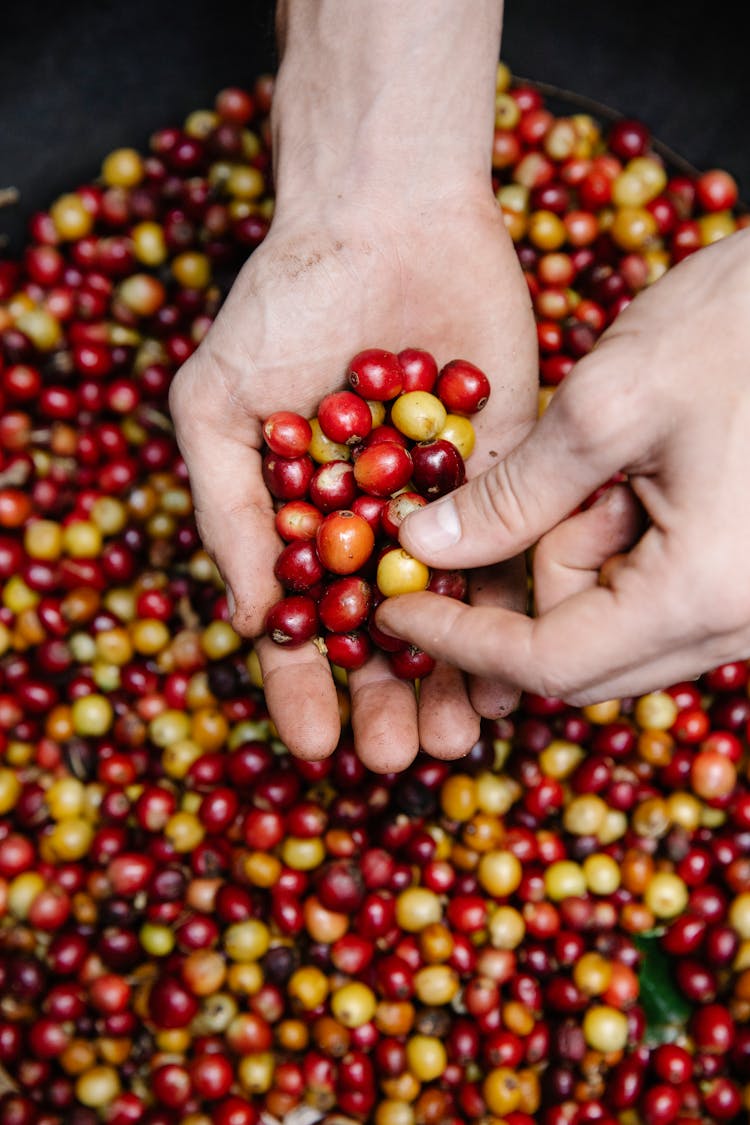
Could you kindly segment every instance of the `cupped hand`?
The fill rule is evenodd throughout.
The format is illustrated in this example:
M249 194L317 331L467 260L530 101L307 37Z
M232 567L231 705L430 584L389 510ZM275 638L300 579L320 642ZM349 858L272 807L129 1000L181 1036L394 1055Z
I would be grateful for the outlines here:
M299 756L319 759L332 751L340 737L338 701L328 662L312 643L286 650L262 636L265 613L281 594L272 570L281 544L274 527L274 505L261 476L262 421L275 410L292 409L311 417L324 394L345 386L346 364L361 348L375 346L397 351L409 345L428 349L441 364L458 357L469 359L489 373L493 388L488 405L476 420L477 446L467 468L473 473L505 455L525 434L536 411L536 342L527 289L492 193L456 191L413 213L345 204L275 217L268 236L243 267L207 337L175 377L170 398L177 439L188 468L200 535L226 581L234 626L241 635L256 637L268 708L283 741ZM509 707L513 697L504 682L477 679L470 698L461 672L443 665L421 683L418 714L413 685L393 677L384 658L377 655L349 677L354 737L362 759L381 772L405 767L420 747L447 758L467 752L479 734L479 715ZM477 574L474 585L477 603L522 605L525 579L517 563Z
M404 522L400 539L406 548L434 566L485 566L539 542L534 551L535 618L498 608L440 607L428 593L392 599L377 611L379 626L472 673L502 677L531 692L560 697L576 705L653 690L750 653L750 232L745 229L690 256L638 296L566 378L528 438L486 474ZM584 500L621 470L627 474L628 486L615 488L596 505L579 510Z

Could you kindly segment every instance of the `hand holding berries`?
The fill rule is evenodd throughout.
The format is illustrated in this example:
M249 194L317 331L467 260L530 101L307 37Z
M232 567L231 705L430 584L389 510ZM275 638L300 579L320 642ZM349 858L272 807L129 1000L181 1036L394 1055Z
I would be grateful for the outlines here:
M503 371L502 385L475 419L474 449L459 448L474 474L517 441L535 416L538 379L533 319L522 271L488 179L458 169L446 195L443 171L405 168L386 196L363 190L330 213L330 176L319 186L306 174L303 191L295 193L288 132L276 152L282 171L271 227L237 276L204 340L177 374L170 393L170 408L193 490L200 536L226 582L233 627L242 636L255 638L267 702L282 741L296 754L323 758L334 749L341 732L339 696L328 659L311 644L289 648L274 644L264 633L265 616L284 591L274 573L283 525L310 529L318 522L306 504L326 515L345 508L371 522L384 497L369 494L342 502L362 450L368 451L358 472L385 455L368 452L386 435L398 445L415 440L385 432L373 443L373 431L386 425L370 410L370 434L362 411L326 435L316 419L341 399L322 407L328 396L359 395L346 378L348 360L374 343L395 356L406 349L448 359L465 355L485 372ZM363 685L381 664L377 652L373 661L351 674L352 707L369 715L359 723L358 751L377 768L401 768L423 747L450 742L460 754L475 742L479 722L462 675L456 674L455 690L434 700L426 679L417 702L411 684L398 680L385 659L377 690ZM291 409L313 428L311 444L294 468L298 488L309 487L308 499L289 500L290 509L277 513L279 458L290 454L277 445L263 470L264 420ZM436 362L414 353L402 367L400 392L435 392ZM522 594L521 573L510 583L500 572L483 583L483 595L506 601L511 584ZM467 420L445 408L456 442ZM486 133L477 131L478 161L486 165ZM390 447L386 450L397 471L406 459ZM497 691L491 702L482 709L497 711ZM276 106L284 118L283 93Z
M276 644L295 647L313 639L334 665L350 673L364 666L374 647L386 652L391 670L401 679L420 679L433 670L435 661L425 653L403 644L395 652L384 649L370 619L378 599L429 588L432 578L429 568L398 545L399 526L407 514L436 497L446 495L465 480L465 467L459 444L470 452L474 444L470 416L485 407L490 393L489 379L479 368L465 360L452 360L439 371L434 357L424 349L408 348L399 354L371 347L353 357L346 372L351 389L330 393L322 399L311 422L290 410L276 411L262 423L266 446L263 456L264 478L277 503L277 525L287 542L273 569L287 595L266 614L266 632ZM285 509L310 502L320 513L314 535L288 518ZM356 588L359 608L353 617L332 609L341 598L339 576L357 576L360 583L347 587L350 600ZM369 517L352 509L374 499L377 505ZM373 579L374 595L363 578ZM456 432L450 420L463 424ZM456 584L446 588L455 597ZM459 587L464 597L466 582Z

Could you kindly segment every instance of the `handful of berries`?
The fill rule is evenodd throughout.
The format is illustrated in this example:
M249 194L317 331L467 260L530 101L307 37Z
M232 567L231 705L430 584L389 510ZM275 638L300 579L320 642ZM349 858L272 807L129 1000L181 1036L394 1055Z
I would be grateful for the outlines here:
M373 621L374 610L384 597L425 590L464 599L467 580L462 572L432 570L398 545L399 526L409 513L460 486L465 480L465 462L474 448L475 436L471 417L486 405L491 388L486 374L468 360L454 359L439 368L434 356L422 349L408 348L398 353L371 347L352 357L347 374L349 388L324 396L312 421L293 411L275 412L264 421L263 475L267 487L278 502L275 527L286 544L275 563L275 574L286 594L267 614L266 632L278 644L292 646L314 640L333 664L349 671L361 667L375 647L387 653L395 674L406 679L422 678L435 665L429 654L382 633Z

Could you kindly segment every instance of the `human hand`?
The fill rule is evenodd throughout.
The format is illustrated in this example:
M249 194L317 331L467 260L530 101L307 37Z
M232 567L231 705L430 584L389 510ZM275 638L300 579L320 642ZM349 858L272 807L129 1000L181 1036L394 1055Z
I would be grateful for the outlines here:
M524 689L580 705L654 689L750 654L750 501L747 490L750 456L750 231L741 231L685 259L637 297L561 384L541 420L523 443L485 475L405 521L400 540L407 549L433 566L482 566L514 554L540 540L534 552L535 619L501 609L437 605L432 594L406 595L383 604L376 614L379 626L472 673L504 677ZM630 488L618 487L592 508L576 511L585 499L623 469ZM642 533L640 505L649 521Z
M489 186L471 196L462 186L414 215L391 207L387 212L345 203L314 213L308 199L304 210L278 213L267 238L246 263L205 340L176 377L170 399L178 440L189 470L200 534L231 590L234 625L242 635L260 636L266 611L281 594L272 569L281 544L274 527L273 504L261 477L262 420L275 410L291 408L311 416L323 395L343 385L347 361L364 346L380 346L396 351L408 345L424 347L441 363L460 356L479 364L494 381L489 403L475 419L477 446L467 468L473 473L509 451L527 430L536 408L536 346L526 286ZM404 768L421 746L445 758L467 752L478 736L480 722L457 669L440 666L421 683L419 718L412 685L393 677L383 657L376 656L349 678L355 740L364 762L381 771ZM264 637L257 642L267 704L283 741L299 756L318 758L332 751L339 737L338 702L328 663L313 644L285 650ZM475 584L479 601L523 604L525 579L516 565L510 575L487 575ZM479 709L502 709L508 693L502 685L479 683L474 702Z

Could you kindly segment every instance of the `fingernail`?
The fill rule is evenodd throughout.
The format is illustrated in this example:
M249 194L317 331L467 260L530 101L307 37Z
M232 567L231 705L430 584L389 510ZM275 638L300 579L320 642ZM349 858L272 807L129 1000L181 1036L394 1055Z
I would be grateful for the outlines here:
M457 544L461 537L461 525L456 507L452 499L443 499L409 515L407 519L410 539L427 552L442 550Z
M225 588L225 592L228 612L231 619L234 615L236 608L236 601L231 588L227 585Z

